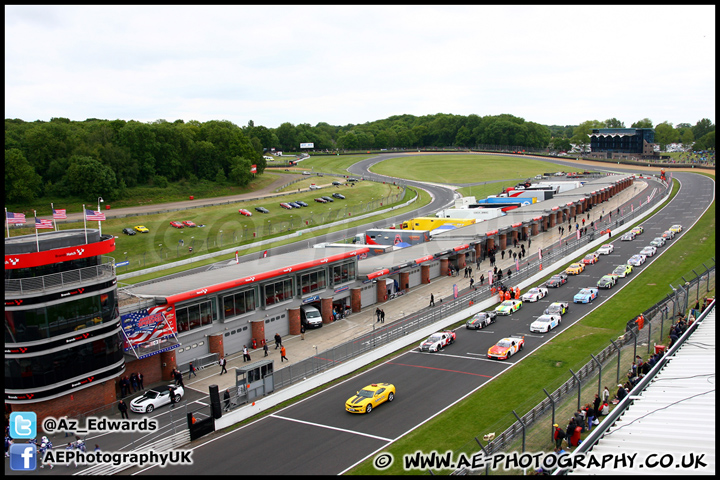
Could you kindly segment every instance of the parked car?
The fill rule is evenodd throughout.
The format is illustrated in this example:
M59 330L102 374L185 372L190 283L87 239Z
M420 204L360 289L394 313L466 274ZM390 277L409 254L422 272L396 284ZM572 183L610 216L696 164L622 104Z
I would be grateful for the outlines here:
M126 234L131 236L136 234L137 233L134 229L130 228L124 228L122 231L122 233Z
M604 275L597 283L597 287L600 288L610 289L611 288L616 284L617 280L618 277L616 275L608 274L609 275Z
M418 348L420 351L433 352L437 352L445 347L454 343L456 336L455 331L440 331L429 336L425 341L421 342Z
M569 302L553 302L544 310L544 314L549 315L558 315L562 316L568 311L569 307Z
M572 263L565 271L565 273L569 275L577 275L584 271L585 266L584 263Z
M261 213L270 213L269 210L263 207L255 207L255 210Z
M661 247L665 245L666 241L665 238L661 237L655 237L650 243L650 245L657 247Z
M310 190L316 190L320 188L320 187L314 184L311 184L309 187Z
M308 171L304 171L303 170L302 175L306 175L307 176L312 174Z
M352 413L370 413L372 409L385 402L391 402L394 400L396 389L394 385L387 383L375 383L365 387L361 390L357 391L356 395L349 398L345 403L345 411Z
M507 359L514 354L520 351L524 348L524 337L514 336L511 337L503 338L488 350L487 358L494 359Z
M241 209L238 210L239 213L245 216L250 217L252 216L252 213L250 211L241 208Z
M495 308L495 312L500 315L509 315L517 311L522 307L522 301L518 299L507 300L502 302L499 306Z
M640 254L644 255L647 257L652 257L657 252L657 248L654 246L646 246L641 250Z
M297 201L294 202L296 203L302 207L306 207L309 205L306 202L297 200Z
M150 389L146 391L140 396L131 401L130 406L131 411L137 413L151 413L157 408L171 403L170 396L170 390L168 385L168 387L157 389ZM184 394L184 390L182 386L171 385L174 389L175 403L179 402Z
M180 229L180 228L184 228L184 226L181 222L177 221L171 221L170 224L172 227Z
M617 276L620 278L624 278L628 275L633 272L633 266L628 264L624 264L626 265L620 265L615 268L612 273L612 274Z
M135 230L138 232L143 233L149 233L149 229L146 227L142 225L138 225L140 226L135 226L134 229Z
M582 288L573 298L574 303L588 303L597 298L599 292L598 288L594 287Z
M302 206L295 202L288 202L289 205L293 208L302 208L300 207Z
M548 292L547 288L543 287L534 287L524 294L521 295L521 299L524 303L525 301L529 302L536 302L540 299L544 298Z
M183 225L190 228L198 226L194 223L195 222L190 221L182 221Z
M359 181L358 179L353 177L349 177L348 179L347 177L347 182L355 182Z
M327 201L323 198L317 197L319 198L315 198L314 201L320 203L327 203Z
M591 264L595 264L599 260L599 256L595 253L588 253L582 260L582 262L586 265Z
M606 244L602 246L597 250L597 254L602 255L607 255L613 252L614 250L614 245L612 244Z
M330 197L328 196L322 196L321 198L325 199L327 202L331 202L331 203L335 201Z
M556 288L566 283L568 276L566 273L562 272L552 276L545 284L546 287Z
M557 315L551 315L543 314L534 321L530 326L530 331L540 333L546 333L561 324L561 317Z
M282 208L291 210L292 208L293 207L289 204L284 202L282 203L280 203L280 205Z
M638 266L642 265L645 261L646 259L645 255L639 254L635 255L633 255L628 261L627 263L632 266Z
M474 329L478 330L490 325L490 324L495 323L497 315L495 311L486 311L484 312L480 312L476 314L471 318L466 321L466 329Z
M341 182L337 181L333 181L332 184L333 185L337 186L341 185Z
M339 193L334 193L333 192L332 197L339 199L344 199L347 198L343 195Z

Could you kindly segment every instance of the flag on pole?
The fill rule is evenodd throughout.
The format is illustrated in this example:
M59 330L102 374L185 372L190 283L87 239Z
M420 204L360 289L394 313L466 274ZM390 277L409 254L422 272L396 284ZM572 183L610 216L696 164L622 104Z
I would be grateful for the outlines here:
M236 264L240 263L239 262L239 251L236 250L235 255Z
M488 277L489 285L492 286L493 284L493 270L489 270L488 273Z
M519 261L516 257L515 261L516 271L519 271Z
M85 209L85 215L87 220L93 220L102 221L106 220L105 214L100 211L95 211L87 209Z
M67 219L66 209L53 209L53 219Z
M266 258L268 253L268 252L269 251L265 250L262 256L262 258Z
M634 204L631 204L631 213L634 212Z
M539 247L538 250L538 254L539 260L542 260L542 248Z
M580 239L580 230L578 229L576 229L576 238L579 239Z
M54 228L51 220L37 218L36 216L35 221L35 225L36 229L52 229Z
M251 168L250 173L257 173L257 165L251 165Z
M21 213L17 213L7 212L6 219L8 224L25 224L26 222L25 215Z

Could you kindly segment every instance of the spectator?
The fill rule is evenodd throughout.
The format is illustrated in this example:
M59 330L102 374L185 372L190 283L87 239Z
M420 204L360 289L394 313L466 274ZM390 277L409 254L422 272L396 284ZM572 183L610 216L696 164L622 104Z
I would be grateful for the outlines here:
M562 442L566 435L564 431L560 428L558 424L554 424L553 427L555 428L554 435L555 444L556 448L556 452L562 448Z
M610 397L610 395L609 390L607 386L605 386L603 391L602 394L602 402L608 402Z
M595 394L594 403L593 402L594 416L595 418L599 418L600 414L600 410L601 400L600 396L597 394Z
M118 410L120 411L122 420L123 419L129 419L128 412L127 414L128 408L126 403L125 403L123 399L121 399L118 405Z
M286 356L286 351L285 347L281 345L281 362L285 361L285 360L289 361Z
M226 369L227 360L226 360L224 356L222 357L221 357L219 361L219 365L221 366L221 370L220 375L221 375L224 373L228 373Z
M616 395L617 401L621 401L627 396L627 392L622 384L618 384L618 389Z
M192 375L195 375L197 378L196 370L192 362L190 362L189 365L189 372L188 379L190 379Z
M224 399L224 403L225 405L224 410L227 411L230 409L230 399L231 397L229 387L224 393L223 397Z
M264 356L267 357L268 355L268 347L266 342L263 342L263 344ZM301 328L302 329L303 329L302 325Z
M274 337L275 343L275 349L278 349L281 345L281 338L279 334L277 332Z
M143 389L144 391L144 377L142 373L138 371L137 376L139 385L142 391Z

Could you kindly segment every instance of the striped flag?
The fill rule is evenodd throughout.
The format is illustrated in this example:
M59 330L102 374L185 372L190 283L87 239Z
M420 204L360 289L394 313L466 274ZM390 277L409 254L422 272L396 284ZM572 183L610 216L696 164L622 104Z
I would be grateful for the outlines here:
M67 219L66 210L67 209L53 209L53 219Z
M21 213L17 213L7 212L6 217L7 223L10 224L22 224L26 223L25 215Z
M51 220L37 218L36 216L35 221L35 225L36 229L52 229L54 228Z
M95 211L86 209L85 211L86 219L89 220L93 220L102 221L106 220L105 214L100 211Z

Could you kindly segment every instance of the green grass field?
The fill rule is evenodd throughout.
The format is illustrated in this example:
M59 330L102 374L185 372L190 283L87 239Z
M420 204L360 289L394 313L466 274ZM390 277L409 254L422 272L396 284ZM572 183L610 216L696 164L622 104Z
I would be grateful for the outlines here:
M593 313L562 333L518 364L442 414L434 418L383 450L392 454L397 461L382 474L402 474L402 455L420 450L424 452L458 450L473 445L475 436L494 431L501 431L516 420L510 410L515 409L521 415L541 397L542 388L551 388L568 378L569 368L577 369L591 359L588 352L596 352L608 345L608 341L624 331L626 323L640 312L664 298L668 292L668 283L678 283L680 277L715 255L715 203L711 207L690 232L668 247L669 252L659 258L640 273L609 302L596 309ZM352 474L378 474L370 459L353 469ZM674 192L679 188L675 181Z
M524 179L559 168L539 160L506 156L478 154L465 154L461 155L443 154L441 155L425 155L414 157L392 158L379 163L371 168L374 173L412 180L451 184L465 184L476 183L494 180Z
M375 155L341 155L337 156L333 156L311 157L298 163L298 168L309 171L347 175L347 168L352 165L360 161L370 158Z

